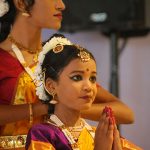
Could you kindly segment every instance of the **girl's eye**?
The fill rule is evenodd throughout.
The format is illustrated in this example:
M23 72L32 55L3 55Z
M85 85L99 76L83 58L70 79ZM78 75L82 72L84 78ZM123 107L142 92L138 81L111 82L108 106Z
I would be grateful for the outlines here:
M91 76L89 80L93 83L97 82L96 81L96 76Z
M82 80L82 76L80 75L75 75L69 78L73 79L71 80L77 81L81 81Z

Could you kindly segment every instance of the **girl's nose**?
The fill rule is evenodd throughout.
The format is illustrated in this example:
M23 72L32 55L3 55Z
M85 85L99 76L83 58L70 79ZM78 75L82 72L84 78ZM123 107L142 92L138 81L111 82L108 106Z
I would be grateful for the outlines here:
M63 1L64 0L58 0L57 5L56 4L57 9L62 10L64 10L65 9L65 5Z
M91 83L89 82L91 81L85 81L83 86L83 90L89 92L91 91L92 87Z

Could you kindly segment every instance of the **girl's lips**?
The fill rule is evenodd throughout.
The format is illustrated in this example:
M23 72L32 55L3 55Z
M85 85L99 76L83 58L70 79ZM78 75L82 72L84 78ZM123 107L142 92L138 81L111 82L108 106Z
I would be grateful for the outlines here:
M54 16L62 20L62 14L61 13L59 14L55 14Z
M84 96L80 97L80 98L88 100L92 98L91 96Z

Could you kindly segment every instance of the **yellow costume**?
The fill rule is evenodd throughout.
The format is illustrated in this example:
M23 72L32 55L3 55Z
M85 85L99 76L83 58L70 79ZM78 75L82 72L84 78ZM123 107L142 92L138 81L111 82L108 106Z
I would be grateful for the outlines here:
M0 60L4 60L0 62L0 104L11 105L25 104L29 103L33 103L38 101L38 99L35 93L35 86L31 78L26 72L18 60L5 51L0 49ZM30 127L29 120L22 120L20 121L6 124L2 126L0 126L0 149L5 149L5 148L9 149L18 147L20 148L25 146L26 136ZM34 123L41 122L41 118L34 118ZM30 67L34 70L35 65Z
M73 132L71 131L62 124L59 124L60 119L58 122L58 124L52 120L55 124L52 123L48 121L47 123L34 125L30 130L27 138L26 149L27 150L39 150L37 149L44 150L50 150L48 149L55 150L93 150L94 148L94 143L95 129L93 128L89 125L82 119L84 121L84 125L80 130L78 138L73 137ZM125 139L121 138L121 142L123 150L143 150ZM55 119L58 120L58 117ZM76 128L75 126L74 129Z

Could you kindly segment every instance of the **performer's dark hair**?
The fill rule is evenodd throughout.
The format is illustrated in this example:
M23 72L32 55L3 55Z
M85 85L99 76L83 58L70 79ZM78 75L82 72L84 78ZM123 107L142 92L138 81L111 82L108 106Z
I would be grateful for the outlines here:
M9 10L4 16L0 17L0 42L4 41L6 39L10 32L11 28L11 27L13 24L16 18L17 13L17 9L14 4L13 0L6 0L7 3L8 1L9 6ZM27 12L29 12L33 5L35 1L36 0L24 0L24 1L26 8L25 8Z

